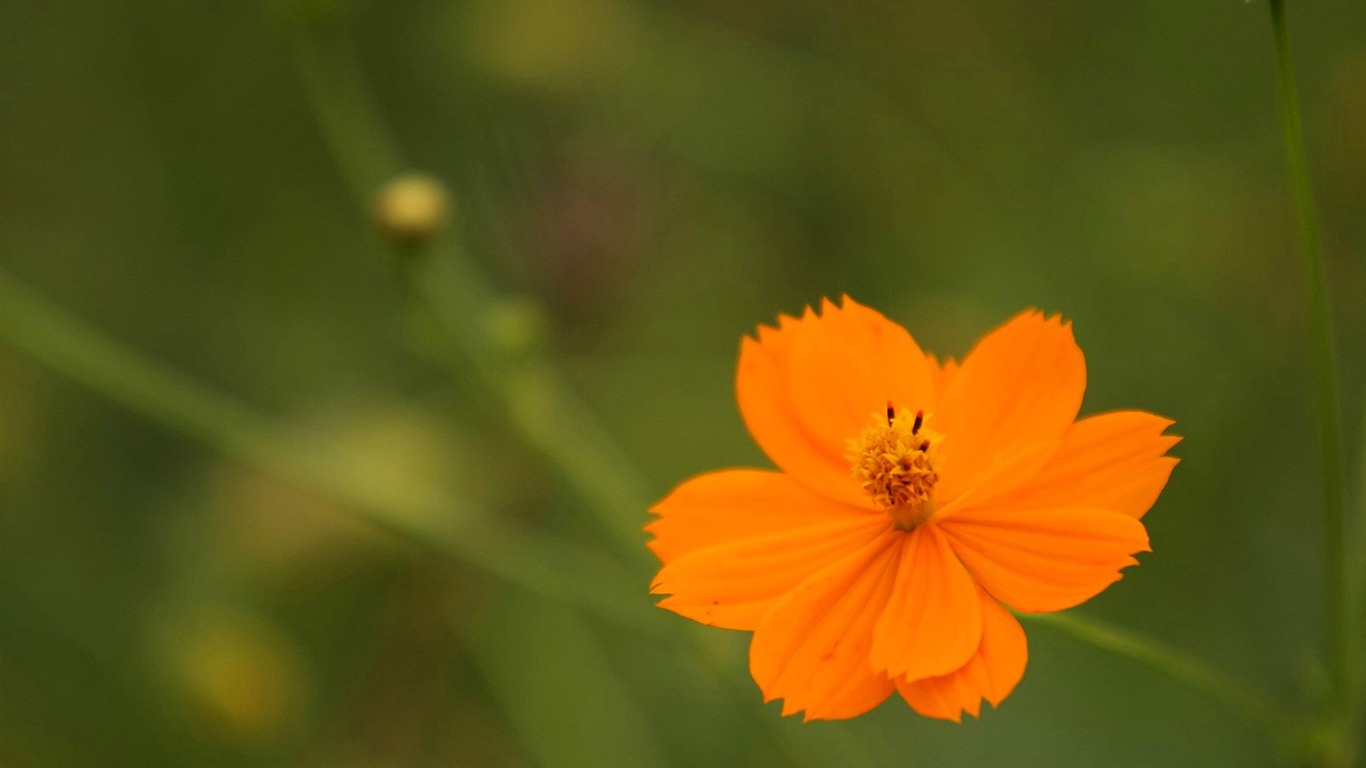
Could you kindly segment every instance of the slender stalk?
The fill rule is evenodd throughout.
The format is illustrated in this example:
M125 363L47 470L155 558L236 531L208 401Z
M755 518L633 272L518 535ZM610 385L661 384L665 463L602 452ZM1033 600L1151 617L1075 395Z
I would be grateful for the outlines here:
M620 625L668 638L644 601L629 586L633 582L616 561L547 536L510 530L467 502L438 489L410 489L401 495L363 483L315 441L282 430L254 410L121 346L25 288L0 269L0 338L52 369L169 428L208 445L232 459L333 502L383 530L440 557L468 565L554 600L572 603ZM565 573L577 573L580 577L566 580Z
M508 422L523 441L543 456L567 482L628 560L639 564L647 559L640 528L649 497L631 462L587 406L583 404L549 361L536 354L513 354L511 359L499 354L487 326L479 321L491 316L495 300L477 290L483 277L450 249L437 246L428 258L411 260L402 269L411 293L455 347L453 355L445 361L455 375L473 373L482 394L503 406Z
M534 449L583 501L583 510L598 521L619 551L632 562L642 563L647 559L641 527L650 498L626 457L592 413L575 396L554 367L534 352L505 353L491 331L490 320L502 301L486 275L448 237L416 251L408 250L398 258L403 287L411 301L434 320L453 352L441 360L457 378L473 381L482 395L499 405L509 424L527 445ZM359 208L367 211L380 184L406 170L398 145L378 111L350 48L337 41L324 42L302 33L295 37L295 59L305 96L336 163L350 187Z
M0 338L58 372L178 432L212 446L228 456L251 464L277 466L289 453L267 423L255 413L227 397L212 392L151 361L137 357L0 271Z
M352 86L362 79L354 53L346 40L309 35L301 32L294 35L293 50L295 69L309 98L309 104L330 152L335 157L347 157L349 162L336 164L354 197L367 206L378 187L404 169L398 144L377 116L379 112L369 91Z
M1070 612L1042 614L1016 614L1021 620L1054 628L1096 647L1138 662L1190 688L1221 702L1255 725L1271 727L1283 736L1289 729L1289 721L1277 711L1268 696L1237 679L1188 654L1158 641Z
M1269 0L1274 42L1279 101L1293 202L1299 233L1311 345L1315 405L1319 431L1323 509L1325 605L1333 717L1340 721L1349 712L1356 667L1353 656L1356 645L1350 636L1346 560L1344 455L1340 398L1333 332L1317 213L1307 159L1288 33L1286 0Z

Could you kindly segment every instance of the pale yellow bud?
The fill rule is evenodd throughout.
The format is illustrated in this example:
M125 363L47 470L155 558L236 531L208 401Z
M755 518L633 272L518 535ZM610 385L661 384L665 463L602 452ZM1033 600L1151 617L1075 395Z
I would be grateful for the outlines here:
M449 213L449 200L444 186L434 178L421 174L410 174L395 178L380 189L376 197L375 214L376 225L384 237L402 245L419 245L429 240L445 227Z

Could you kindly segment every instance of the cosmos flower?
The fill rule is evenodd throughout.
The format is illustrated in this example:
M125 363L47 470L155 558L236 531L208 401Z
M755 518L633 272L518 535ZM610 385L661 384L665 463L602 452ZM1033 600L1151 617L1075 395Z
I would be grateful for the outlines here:
M925 354L906 330L845 296L842 307L829 302L743 339L737 378L739 407L750 433L779 470L725 469L688 479L652 508L651 548L663 564L651 587L662 607L707 625L753 632L749 655L751 672L766 700L783 699L783 715L804 712L805 719L841 719L863 714L897 692L917 713L957 721L965 710L977 717L983 698L996 707L1022 678L1027 659L1026 635L1012 612L1054 612L1079 605L1107 587L1150 546L1141 518L1155 501L1177 460L1164 454L1179 438L1162 434L1173 422L1143 411L1120 411L1077 419L1086 383L1085 362L1068 323L1033 310L1021 313L982 339L960 365Z

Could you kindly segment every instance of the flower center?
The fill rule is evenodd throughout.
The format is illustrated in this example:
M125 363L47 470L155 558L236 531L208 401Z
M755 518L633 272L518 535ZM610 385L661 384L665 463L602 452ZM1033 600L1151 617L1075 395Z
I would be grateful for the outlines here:
M899 529L908 531L927 519L934 511L933 489L940 476L935 464L939 461L938 448L943 436L923 428L924 411L916 411L912 419L898 412L890 401L884 414L874 414L869 425L863 428L859 437L848 441L853 476L878 505L886 509Z

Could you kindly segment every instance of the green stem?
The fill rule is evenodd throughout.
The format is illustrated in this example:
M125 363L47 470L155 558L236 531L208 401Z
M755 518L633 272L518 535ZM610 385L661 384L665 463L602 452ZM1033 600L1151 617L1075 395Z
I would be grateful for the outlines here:
M1077 614L1064 612L1043 614L1016 614L1022 621L1053 627L1096 647L1143 664L1184 685L1223 703L1255 725L1272 727L1279 735L1286 735L1289 729L1288 721L1273 706L1269 697L1245 683L1211 667L1197 658L1157 641Z
M620 625L669 637L642 598L630 586L633 580L617 562L547 536L510 530L468 503L437 489L407 489L401 495L358 479L328 453L328 446L279 429L257 412L182 375L142 357L102 335L25 288L0 269L0 338L56 371L165 426L219 450L228 457L333 502L382 529L439 556L461 562L555 600L574 603Z
M377 189L404 168L397 143L377 116L379 112L370 93L366 89L353 86L361 81L359 66L347 40L332 38L325 39L299 31L295 33L293 41L294 64L315 118L332 157L347 157L349 162L337 164L351 193L365 206L369 206Z
M510 354L500 348L490 325L502 300L481 270L448 237L417 252L401 253L400 264L405 292L435 321L454 353L441 359L456 377L474 381L482 395L499 404L509 424L527 445L534 449L583 501L582 507L610 535L614 545L632 562L642 563L647 559L641 527L650 496L609 434L546 360L523 349ZM305 96L334 159L361 209L368 210L378 186L406 169L397 144L378 112L350 48L335 40L327 44L307 35L296 35L295 58Z
M1279 100L1284 132L1284 141L1300 241L1305 294L1309 313L1315 404L1318 423L1324 514L1325 611L1327 618L1328 652L1333 717L1340 722L1349 712L1356 666L1352 658L1355 645L1350 637L1346 561L1344 455L1336 358L1320 234L1303 133L1288 32L1285 0L1269 0L1274 39Z
M426 259L412 259L403 269L411 294L425 309L455 348L445 362L455 375L473 375L482 394L503 406L508 422L523 441L541 455L570 486L629 561L639 563L648 559L640 526L649 498L628 457L622 452L604 426L574 394L557 369L541 356L514 352L509 356L500 355L491 337L497 334L479 321L493 316L496 299L478 289L484 283L482 275L449 248L436 246Z
M249 463L274 466L288 455L281 441L272 436L273 430L258 416L230 398L216 394L151 361L133 356L103 335L64 312L44 298L26 289L0 270L0 336L21 350L62 374L188 436L213 446L230 457Z

